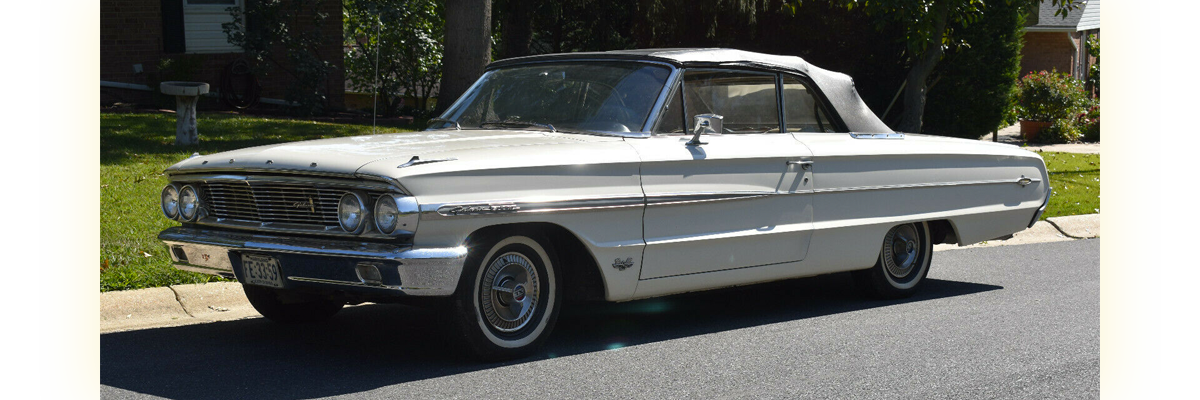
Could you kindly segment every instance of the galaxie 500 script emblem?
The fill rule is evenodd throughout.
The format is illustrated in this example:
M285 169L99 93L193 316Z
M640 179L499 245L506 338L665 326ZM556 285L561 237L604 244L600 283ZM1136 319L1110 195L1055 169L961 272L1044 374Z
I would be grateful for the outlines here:
M502 212L509 212L521 210L519 206L510 203L508 204L484 204L462 205L445 206L438 209L438 213L445 215L463 215L480 214Z
M291 208L300 209L308 209L311 213L315 213L315 206L314 202L312 198L308 198L306 202L305 201L295 202L291 204Z

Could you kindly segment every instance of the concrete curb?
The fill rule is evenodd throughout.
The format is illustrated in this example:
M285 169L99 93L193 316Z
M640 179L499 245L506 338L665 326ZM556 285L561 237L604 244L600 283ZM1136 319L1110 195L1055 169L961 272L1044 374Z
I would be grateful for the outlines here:
M235 282L214 282L214 283L179 285L164 287L100 293L100 333L107 333L132 330L176 326L210 322L234 320L261 316L252 307L246 299L240 284Z
M167 327L261 317L247 301L240 284L235 282L207 283L100 293L100 334L142 329ZM1100 237L1100 214L1058 217L1036 223L1032 228L1019 232L1009 239L1000 241L988 241L967 246L944 244L934 245L934 251L950 251L961 249L1051 242Z

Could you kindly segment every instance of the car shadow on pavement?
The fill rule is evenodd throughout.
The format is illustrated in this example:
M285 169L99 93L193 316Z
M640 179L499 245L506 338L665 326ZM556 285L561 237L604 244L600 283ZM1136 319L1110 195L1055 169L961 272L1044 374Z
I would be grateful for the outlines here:
M100 336L101 385L162 397L189 399L222 398L305 398L352 394L397 384L553 358L607 350L762 325L997 290L1000 286L976 283L929 279L916 297L895 301L868 300L858 294L846 273L622 303L567 303L550 339L537 355L505 363L479 363L457 353L453 342L439 328L433 311L401 305L369 305L347 308L325 324L284 326L259 318L105 334Z

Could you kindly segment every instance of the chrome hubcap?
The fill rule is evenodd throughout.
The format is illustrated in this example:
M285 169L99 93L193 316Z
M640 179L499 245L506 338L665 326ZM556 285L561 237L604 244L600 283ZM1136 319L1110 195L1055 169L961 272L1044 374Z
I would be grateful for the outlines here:
M895 227L885 236L884 245L885 254L883 258L886 271L895 278L903 278L912 273L917 263L921 246L920 239L915 228L912 224L908 224Z
M531 261L520 253L510 252L497 258L489 264L481 282L480 303L485 319L491 327L501 332L513 332L521 329L527 325L536 309L540 293L538 292L539 278L536 269Z

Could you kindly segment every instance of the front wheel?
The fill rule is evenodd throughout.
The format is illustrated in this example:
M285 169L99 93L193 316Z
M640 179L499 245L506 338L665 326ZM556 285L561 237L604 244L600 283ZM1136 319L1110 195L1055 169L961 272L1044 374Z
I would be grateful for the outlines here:
M928 224L923 222L898 225L890 229L885 236L876 265L870 269L853 272L856 284L868 294L876 298L893 299L908 297L914 294L927 275L932 257L932 244Z
M558 268L553 250L540 234L517 234L481 244L469 255L458 287L452 301L454 327L475 356L488 360L511 359L527 355L543 343L555 324L561 298Z

